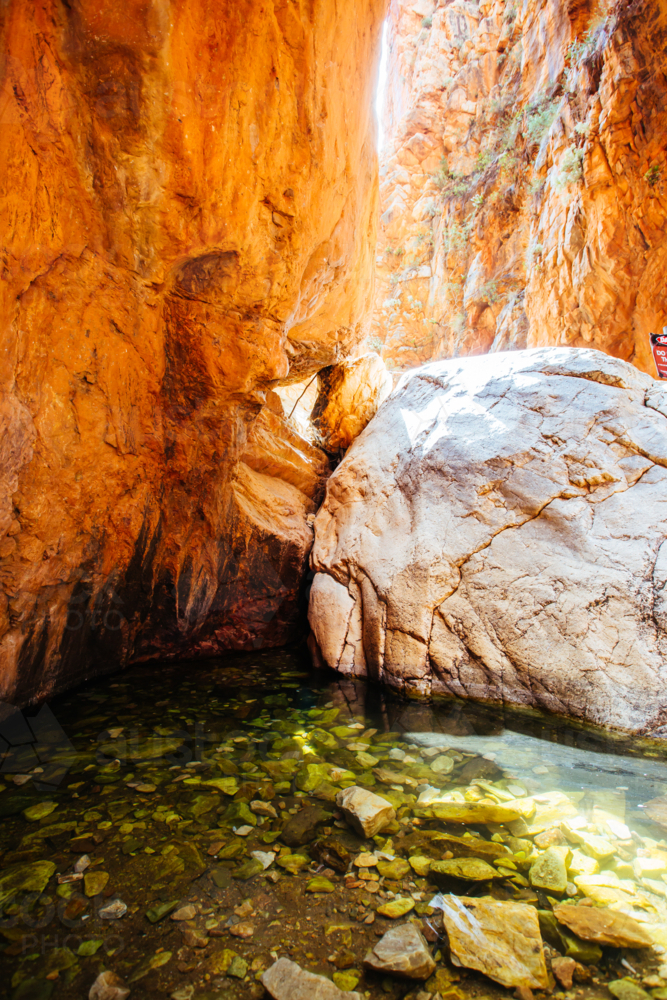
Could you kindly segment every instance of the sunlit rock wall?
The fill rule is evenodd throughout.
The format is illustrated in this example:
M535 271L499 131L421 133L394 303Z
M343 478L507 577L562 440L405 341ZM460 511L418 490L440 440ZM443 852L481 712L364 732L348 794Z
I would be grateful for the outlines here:
M238 0L81 0L5 0L1 18L0 161L0 226L3 232L0 380L0 698L26 702L91 675L146 657L199 654L285 642L298 619L298 593L312 539L309 517L321 495L328 460L289 425L271 388L333 364L361 343L369 301L377 208L376 140L371 108L384 0L271 0L267 5Z
M662 3L567 3L563 0L452 0L391 0L389 11L389 53L385 148L381 156L381 215L376 302L371 343L391 366L409 367L428 359L544 345L595 347L654 375L647 334L667 324L665 229L667 207L665 50L667 15Z

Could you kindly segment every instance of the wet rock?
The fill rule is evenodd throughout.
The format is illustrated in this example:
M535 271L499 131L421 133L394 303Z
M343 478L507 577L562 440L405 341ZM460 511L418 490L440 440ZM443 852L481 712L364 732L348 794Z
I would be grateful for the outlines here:
M430 765L432 770L439 775L445 775L451 772L454 766L454 761L449 755L441 755L433 759Z
M667 831L667 795L662 795L655 798L645 803L643 810L646 815L654 822Z
M377 913L392 919L397 919L405 915L415 907L415 902L410 898L399 897L381 905L377 909Z
M125 1000L130 994L130 989L126 987L120 977L111 971L103 971L97 977L90 989L88 995L89 1000Z
M26 820L34 822L39 821L52 814L58 807L57 803L52 801L42 801L30 806L23 810L23 815Z
M435 971L436 966L423 936L414 923L407 923L390 929L367 954L364 960L364 965L376 971L391 974L410 979L425 980Z
M430 867L430 876L436 883L441 884L453 879L477 882L491 880L502 879L504 876L486 862L476 858L460 858L450 860L432 861Z
M229 927L230 932L233 936L245 939L252 937L255 932L255 927L250 921L241 921Z
M171 919L175 921L186 921L195 919L197 914L197 910L195 906L191 904L187 904L171 914Z
M350 863L351 857L350 853L342 842L334 838L328 838L314 842L309 849L310 853L321 863L337 871L342 873L347 871Z
M349 993L355 989L361 977L360 974L354 971L338 971L333 974L333 983L344 993Z
M390 861L382 860L377 860L377 870L381 876L393 880L400 880L410 873L410 866L409 862L401 858L396 858Z
M393 806L385 799L359 786L353 786L338 793L336 797L337 804L341 809L347 821L361 836L371 837L378 833L395 818L396 814Z
M275 855L271 852L255 851L250 852L250 856L260 862L263 870L268 869L275 859Z
M178 907L178 900L161 903L147 910L146 915L147 919L152 923L157 923L163 919Z
M240 956L236 954L232 959L227 969L227 976L234 978L243 979L247 975L248 969L248 963Z
M551 965L554 975L560 984L566 989L571 989L573 982L573 977L576 966L575 960L567 957L559 956L552 959Z
M507 806L460 802L432 802L428 807L428 812L432 813L435 817L447 823L459 824L484 825L489 823L504 824L510 823L520 817L519 810L512 806ZM418 816L421 812L418 807L415 811Z
M168 951L163 951L150 956L140 963L129 978L127 982L131 984L142 979L152 971L165 965L171 960L172 952Z
M570 931L563 925L559 924L551 910L537 910L540 929L544 940L560 951L564 951L566 957L571 958L577 962L587 964L595 964L600 961L602 954L600 947L594 943L585 941Z
M652 939L642 925L631 917L618 911L600 907L562 905L554 908L553 912L557 920L581 939L604 945L610 945L615 947L638 948L651 947Z
M111 900L111 901L99 909L98 914L101 919L105 920L122 918L127 912L127 905L120 899Z
M568 880L566 867L562 855L554 848L550 848L534 862L530 869L529 875L530 883L533 887L560 894L565 892Z
M314 806L307 806L302 809L288 821L282 831L281 840L288 846L292 847L301 846L315 839L318 827L331 818L331 814L320 807Z
M42 892L51 876L55 873L56 865L50 861L37 861L26 864L20 864L9 867L0 875L0 908L19 892Z
M84 892L87 897L91 898L97 895L103 891L108 883L110 877L109 873L102 871L87 872L84 876Z
M486 898L474 899L449 895L439 897L438 905L442 910L452 956L459 964L480 971L502 985L509 987L526 986L537 989L547 989L548 979L537 912L531 905L504 901L498 901Z
M335 886L330 880L323 876L317 876L308 882L305 888L306 892L316 893L319 892L330 893L335 891Z
M263 862L256 858L249 858L234 871L233 876L234 878L242 880L249 880L264 870Z
M310 860L306 855L293 854L292 854L277 858L276 863L279 867L291 872L294 873L309 865Z
M271 803L260 800L255 800L250 802L250 808L253 813L257 815L273 818L279 818L275 808Z
M362 994L348 991L344 992L326 978L303 970L298 964L285 958L280 958L262 975L261 982L274 1000L363 1000Z
M623 978L608 983L607 988L617 1000L650 1000L650 995L630 978Z

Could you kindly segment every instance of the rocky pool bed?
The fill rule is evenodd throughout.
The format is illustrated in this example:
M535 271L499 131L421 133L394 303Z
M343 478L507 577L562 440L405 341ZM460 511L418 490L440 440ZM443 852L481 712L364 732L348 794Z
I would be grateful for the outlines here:
M422 1000L547 996L667 1000L667 761L661 744L627 739L545 716L448 701L433 706L402 702L360 682L312 672L298 653L232 655L206 663L155 665L84 686L38 709L0 714L0 994L13 1000L159 998L194 1000L273 997L277 1000L333 1000L341 996Z

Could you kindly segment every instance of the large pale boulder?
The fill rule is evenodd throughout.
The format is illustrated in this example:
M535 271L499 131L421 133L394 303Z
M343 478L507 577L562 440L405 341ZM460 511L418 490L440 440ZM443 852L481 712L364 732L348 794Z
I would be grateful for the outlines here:
M309 618L323 660L341 672L372 677L407 693L442 694L536 706L599 723L644 732L658 732L667 715L667 586L667 391L660 384L628 364L592 350L549 348L432 364L405 374L376 417L356 441L328 483L326 500L317 518Z

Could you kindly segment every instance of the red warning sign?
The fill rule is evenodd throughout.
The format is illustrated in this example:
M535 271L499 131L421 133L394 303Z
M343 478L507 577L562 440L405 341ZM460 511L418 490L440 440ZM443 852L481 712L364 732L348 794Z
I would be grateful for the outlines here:
M652 349L654 359L659 378L663 379L667 379L667 335L664 331L662 334L657 334L651 333L650 338Z

